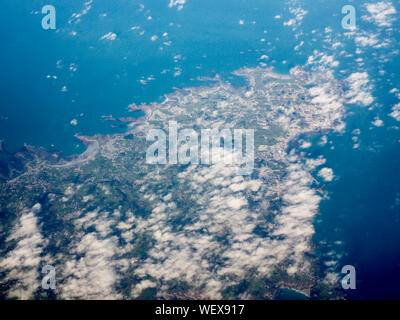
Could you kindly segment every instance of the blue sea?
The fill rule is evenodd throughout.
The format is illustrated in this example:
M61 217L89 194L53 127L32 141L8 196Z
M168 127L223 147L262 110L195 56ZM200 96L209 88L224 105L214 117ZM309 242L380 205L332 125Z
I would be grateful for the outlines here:
M165 95L179 88L204 85L197 77L212 77L217 74L237 86L244 85L243 80L231 74L240 67L259 67L261 55L268 55L265 63L279 73L288 73L292 67L305 65L316 50L334 55L340 66L335 69L335 75L340 82L355 72L367 72L373 84L371 91L375 101L370 108L349 104L345 121L347 130L343 133L332 133L327 136L328 143L322 146L317 143L321 136L313 136L313 146L306 151L308 158L323 155L335 176L333 182L324 184L325 197L321 203L320 214L316 217L314 241L322 261L330 261L332 253L338 257L336 270L347 264L354 265L357 271L357 289L347 291L349 299L400 298L400 142L399 122L388 115L398 100L389 90L400 87L400 61L398 51L400 40L399 21L393 22L389 45L383 48L365 47L359 54L351 36L345 36L341 23L341 9L348 1L304 1L187 0L180 11L178 6L168 7L169 0L157 1L79 1L15 1L5 0L0 11L0 26L2 31L0 57L0 137L8 151L15 151L25 144L56 150L68 155L82 152L84 148L73 135L121 132L124 128L113 128L104 116L124 117L133 116L128 111L128 105L162 101ZM44 30L41 26L41 7L51 3L56 9L57 30ZM295 30L283 23L294 17L289 8L303 8L307 13ZM326 28L331 29L328 33L342 43L333 54L326 42ZM357 28L368 33L376 32L369 22L357 17ZM370 123L378 116L385 124L379 128ZM365 1L350 1L361 12ZM115 40L100 39L110 32L116 35ZM301 41L305 42L298 51L293 49ZM400 13L400 3L393 1L395 7ZM73 13L84 12L78 20ZM363 64L357 62L355 58L363 58Z

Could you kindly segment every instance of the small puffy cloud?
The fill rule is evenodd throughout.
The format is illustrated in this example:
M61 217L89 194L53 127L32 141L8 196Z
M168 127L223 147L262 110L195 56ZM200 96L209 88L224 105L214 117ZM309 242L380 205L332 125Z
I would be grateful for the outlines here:
M115 33L111 32L110 32L106 34L101 37L100 40L107 40L114 41L117 37L117 35Z
M82 17L89 13L90 9L91 11L92 5L91 5L93 1L94 0L90 0L84 3L84 7L81 11L77 13L73 13L71 17L69 18L68 23L71 24L73 23L76 24L80 22Z
M303 141L303 142L300 146L301 149L307 149L311 147L312 146L311 142L307 141Z
M363 35L359 35L355 37L355 43L363 47L376 45L379 41L377 38L378 37L374 34L367 34Z
M334 171L330 168L324 167L326 168L323 168L318 172L318 176L322 178L326 181L328 182L332 181L334 177L333 172Z
M178 10L182 10L184 5L186 2L186 0L170 0L168 7L170 8L175 7L177 7Z
M313 55L308 57L307 64L310 65L314 65L316 66L321 65L329 67L337 67L340 63L336 60L335 60L334 56L330 56L317 50L314 50Z
M400 103L398 104L397 104L392 107L392 112L388 115L390 116L397 120L398 121L400 121Z
M379 127L383 126L383 121L381 119L377 118L375 120L371 122L374 126Z
M326 160L321 155L319 158L315 159L307 159L306 161L306 165L309 171L313 170L317 167L322 165L325 164Z
M295 19L291 19L287 21L285 23L284 21L284 26L291 26L295 24L296 22L296 20Z
M304 18L304 16L309 12L301 8L291 8L289 9L290 13L294 15L294 17L283 23L285 27L286 26L293 26L293 29L295 29L297 25L298 26L301 25L302 21Z

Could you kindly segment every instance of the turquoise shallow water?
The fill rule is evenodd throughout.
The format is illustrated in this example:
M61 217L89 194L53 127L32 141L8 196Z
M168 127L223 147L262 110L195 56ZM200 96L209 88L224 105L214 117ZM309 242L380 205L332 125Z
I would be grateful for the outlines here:
M279 292L275 295L274 299L279 300L307 300L308 298L307 296L297 291L286 288L283 288L279 290Z
M0 54L1 67L0 78L0 136L9 150L16 150L25 143L60 150L66 154L81 152L84 148L74 139L74 134L88 135L120 131L124 128L113 128L101 116L122 117L131 116L126 107L131 103L145 103L163 100L163 95L179 88L205 84L196 77L219 75L237 85L244 83L230 73L244 66L251 67L259 65L261 55L268 55L267 66L274 66L277 72L286 73L295 65L304 65L314 50L325 51L327 46L323 36L313 36L313 29L319 35L327 27L331 28L334 36L340 38L343 44L338 50L354 52L354 42L341 37L340 10L346 1L298 1L307 12L300 29L293 32L282 24L292 18L287 1L212 1L188 0L182 11L167 7L167 1L145 1L143 11L137 1L94 1L90 11L81 18L81 22L69 24L68 20L73 13L84 9L84 2L57 1L57 31L43 31L40 26L41 14L31 14L47 3L43 1L6 1L0 14L0 26L3 31ZM398 74L400 67L398 55L378 64L376 49L366 48L361 55L364 60L362 67L345 54L338 57L340 67L335 74L340 81L353 72L367 71L375 85L373 92L376 102L373 111L350 105L346 133L328 135L329 143L322 147L315 143L309 151L309 156L323 155L335 174L335 181L322 187L329 196L321 202L321 213L315 220L315 238L322 261L330 261L332 252L338 256L337 271L343 264L353 264L357 270L357 290L348 293L350 298L400 298L400 270L399 229L400 225L399 140L398 122L387 116L396 100L389 90L400 86ZM399 45L399 32L394 32L393 40L389 47L380 51L378 55L389 55ZM360 147L352 150L354 129L360 129ZM100 36L113 31L117 36L116 41L100 41ZM379 128L370 125L377 115L386 124ZM302 49L295 52L293 48L299 43L300 39L305 40ZM369 32L373 30L360 19L359 26ZM154 34L159 38L154 41L149 40ZM77 122L76 127L70 123L74 118ZM273 18L281 13L282 19ZM129 30L135 26L141 26L136 30ZM393 27L398 31L398 21ZM61 92L65 85L68 91ZM354 0L355 5L363 4Z

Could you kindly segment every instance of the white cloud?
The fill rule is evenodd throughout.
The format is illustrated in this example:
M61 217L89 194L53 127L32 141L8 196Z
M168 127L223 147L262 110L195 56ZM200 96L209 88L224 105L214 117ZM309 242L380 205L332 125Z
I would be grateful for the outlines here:
M303 141L303 142L300 146L301 149L307 149L311 147L312 145L312 143L308 141Z
M321 66L319 65L330 67L336 67L339 65L339 61L335 60L334 56L330 56L317 50L313 50L313 55L308 57L307 63L308 65L312 65Z
M322 168L318 173L318 177L319 176L324 179L324 180L328 182L332 181L334 177L333 172L334 171L330 168L324 167L326 168Z
M384 124L382 120L378 118L375 119L375 120L371 122L374 126L378 127L382 127Z
M290 13L294 15L295 16L282 24L285 26L293 26L293 30L295 29L302 24L302 21L307 13L309 12L301 8L291 8L289 9Z
M37 218L35 214L41 210L40 204L36 204L30 211L26 210L22 213L16 226L6 242L17 241L17 246L6 255L0 262L0 271L8 270L7 279L12 280L17 280L8 292L8 297L16 297L20 299L31 299L34 292L40 287L41 283L40 275L38 269L41 262L41 254L46 242L42 237L38 225Z
M400 121L400 103L398 104L397 104L392 107L392 111L389 115L398 121Z
M292 18L293 19L287 20L289 21L284 22L284 26L291 26L295 24L296 22L296 20Z
M314 170L315 168L324 164L325 164L326 160L321 155L319 158L315 159L307 159L306 162L307 169L310 171Z
M132 245L127 245L120 247L118 244L118 237L112 235L113 226L125 231L124 235L129 241L133 236L128 234L132 226L131 214L126 212L127 220L121 222L119 210L116 210L112 213L104 211L100 212L94 211L80 213L79 219L74 219L74 223L76 227L76 234L69 248L69 254L63 257L63 265L59 277L63 279L63 284L59 289L60 296L64 299L121 299L123 295L115 290L115 286L126 271L131 262L126 259L121 258L124 252L132 250ZM87 231L92 228L91 232ZM84 233L80 232L82 229Z
M108 33L104 35L99 39L102 40L107 40L114 41L117 37L117 35L116 34L112 32L108 32Z
M184 5L186 2L186 0L170 0L169 5L168 3L168 7L172 8L173 7L177 7L178 10L182 10Z
M391 2L379 1L381 2L365 4L365 6L370 16L363 16L362 18L367 21L372 22L381 27L390 27L395 18L391 16L397 13L395 8Z
M70 24L74 23L76 24L80 22L82 17L89 13L92 7L91 5L93 2L93 0L90 0L84 3L84 8L78 13L73 13L71 17L69 18L68 23Z
M374 34L365 35L357 35L355 38L355 43L363 47L376 45L379 41L376 37L378 37Z
M63 299L117 299L122 298L120 294L115 293L114 286L118 279L117 275L114 269L116 264L112 259L115 253L116 241L118 240L114 237L103 239L94 233L89 233L82 237L72 250L72 253L80 256L79 258L73 255L67 260L64 266L63 275L65 282L61 288L61 295Z
M373 103L374 99L370 92L371 91L371 87L369 83L369 75L365 72L357 72L352 74L346 79L349 89L346 94L347 102L350 104L356 104L358 103L364 106L367 106Z

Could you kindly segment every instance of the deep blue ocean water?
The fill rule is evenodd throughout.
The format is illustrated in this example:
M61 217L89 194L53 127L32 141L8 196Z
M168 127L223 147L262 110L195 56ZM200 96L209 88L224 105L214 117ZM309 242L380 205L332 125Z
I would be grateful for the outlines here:
M84 147L74 138L74 134L88 135L117 132L123 128L113 128L101 116L127 117L132 115L126 108L131 103L145 103L162 100L164 95L178 88L205 84L196 77L219 75L239 86L243 82L230 73L244 66L251 67L259 65L261 55L268 55L267 65L274 67L277 72L286 73L295 65L304 65L314 50L327 51L323 33L326 27L331 28L334 36L340 38L344 45L340 50L355 53L354 41L342 37L341 8L348 1L297 1L308 12L298 30L294 32L282 24L294 16L287 9L296 6L285 1L205 0L188 0L183 9L168 8L168 1L93 1L91 10L77 23L68 24L71 15L84 9L84 1L8 1L3 2L0 14L0 25L2 32L0 56L0 136L8 150L15 151L25 143L62 151L65 155L81 152ZM366 48L363 53L364 65L360 71L353 57L337 56L340 63L336 76L340 80L354 72L367 71L374 84L373 95L375 99L373 110L351 105L346 120L347 131L343 134L332 134L328 136L329 143L322 147L315 143L309 151L309 156L323 155L335 174L335 180L322 186L329 196L321 202L321 212L315 222L316 233L314 238L319 247L321 257L333 250L342 257L338 265L353 264L357 271L357 290L348 293L350 298L400 298L400 198L399 167L400 151L398 123L387 115L397 100L387 92L393 88L400 88L400 61L397 54L383 63L377 63L376 49ZM41 27L41 7L46 4L53 4L57 10L57 29L44 31ZM389 53L399 46L399 33L393 32L393 43L378 54ZM353 149L353 129L359 129L360 148ZM114 41L98 40L109 31L118 35ZM376 115L383 120L385 126L377 128L371 125ZM358 27L370 31L371 26L358 19ZM304 45L297 53L292 49L303 39ZM351 1L355 6L362 5L363 1ZM392 27L399 31L399 25L396 21ZM69 122L74 119L78 120L76 127ZM149 40L154 34L159 38L154 41ZM140 26L139 30L129 30L135 26ZM273 18L280 13L281 19ZM145 6L141 11L139 2ZM68 91L61 92L65 85Z

